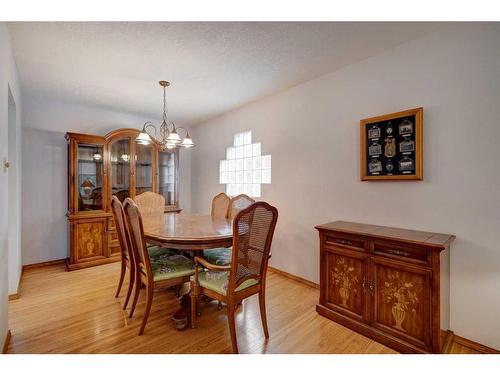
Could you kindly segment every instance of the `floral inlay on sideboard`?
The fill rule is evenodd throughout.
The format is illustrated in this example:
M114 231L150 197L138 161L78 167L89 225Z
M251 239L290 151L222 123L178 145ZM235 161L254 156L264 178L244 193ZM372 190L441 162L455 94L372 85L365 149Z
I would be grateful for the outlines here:
M396 271L390 271L388 274L388 280L384 282L384 286L382 290L383 301L388 304L392 304L391 312L395 322L394 328L405 331L402 325L407 316L408 311L415 315L416 311L415 308L419 301L419 296L421 292L422 286L410 281L405 281L400 272Z
M357 294L356 288L351 288L354 284L358 283L358 279L355 273L355 268L348 265L346 259L343 257L337 257L336 265L332 271L331 269L331 276L334 281L334 285L338 287L339 294L341 299L341 305L349 309L348 303L349 297L351 293Z

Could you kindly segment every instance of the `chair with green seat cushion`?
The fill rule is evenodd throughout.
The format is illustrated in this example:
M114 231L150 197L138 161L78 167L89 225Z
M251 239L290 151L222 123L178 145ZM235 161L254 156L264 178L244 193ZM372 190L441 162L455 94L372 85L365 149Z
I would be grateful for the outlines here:
M163 280L166 280L183 276L190 276L194 274L194 262L188 258L182 255L176 254L171 255L163 254L151 259L151 266L153 274L153 279L155 282Z
M169 248L162 247L155 245L151 246L147 246L147 250L150 258L150 261L153 262L153 260L162 256L167 256L179 254L174 250Z
M178 287L190 280L190 276L194 274L193 263L191 260L181 255L177 254L166 248L156 247L147 248L145 240L143 223L140 210L131 198L126 198L124 205L124 209L130 241L136 267L136 285L133 303L129 317L133 316L142 285L146 288L146 305L142 322L139 332L139 336L143 334L152 306L154 290L158 288Z
M214 291L223 295L226 295L228 286L228 271L213 272L215 271L203 271L198 273L198 278L199 284L203 287ZM253 279L246 280L240 285L235 289L236 292L241 291L258 283L258 280Z
M231 260L232 252L232 248L216 248L214 249L208 249L203 251L203 257L209 261L212 264L225 266L230 264ZM218 303L218 310L222 309L222 303L220 300Z
M203 257L207 260L212 264L221 265L229 265L231 261L232 248L217 248L213 249L203 250Z
M115 297L119 296L124 279L127 268L129 272L129 282L127 294L123 306L124 311L127 306L136 280L136 276L135 274L136 268L132 250L130 246L128 234L125 223L125 216L121 202L117 197L113 195L110 204L116 227L120 246L121 262L121 272L117 290Z
M228 320L232 343L233 353L238 353L235 320L235 308L245 299L258 293L261 317L265 338L269 339L265 305L265 282L271 245L278 214L277 209L264 202L257 202L239 211L233 222L233 242L231 254L231 261L229 265L221 265L213 264L201 257L195 257L195 274L191 281L191 327L196 328L196 313L200 295L204 295L222 302L226 303Z
M169 248L165 248L157 245L156 244L146 243L146 245L148 249L148 252L151 249L155 249L160 248L169 250L172 254L180 254L180 251L176 249Z

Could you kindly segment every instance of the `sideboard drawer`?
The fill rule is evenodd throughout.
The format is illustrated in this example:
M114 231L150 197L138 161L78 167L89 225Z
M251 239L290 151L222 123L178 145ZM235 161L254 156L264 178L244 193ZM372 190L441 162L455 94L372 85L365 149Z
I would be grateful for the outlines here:
M367 249L367 243L363 240L358 237L351 236L344 234L329 233L324 235L324 244L328 246L341 246L357 250L363 250L363 251Z
M421 249L398 245L394 245L386 242L372 242L371 248L373 253L377 255L381 255L395 259L403 260L408 262L421 264L430 266L430 252L425 250Z

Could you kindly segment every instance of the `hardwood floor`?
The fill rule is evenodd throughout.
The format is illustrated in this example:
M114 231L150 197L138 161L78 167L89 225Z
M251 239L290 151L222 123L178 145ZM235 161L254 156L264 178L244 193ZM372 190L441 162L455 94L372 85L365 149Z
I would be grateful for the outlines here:
M66 273L63 265L53 265L42 268L25 270L21 287L21 298L9 302L9 315L12 337L8 352L13 353L231 353L231 345L225 310L218 311L216 301L204 307L194 330L176 331L169 320L180 304L169 290L156 292L150 317L143 336L137 336L144 308L144 295L143 291L133 319L128 319L127 314L121 307L124 297L123 288L120 298L114 299L119 273L119 263L115 263ZM287 278L277 273L269 272L267 282L267 305L270 340L265 344L260 318L257 297L249 298L238 311L236 320L238 340L241 353L396 353L392 350L319 315L314 310L320 293L317 289ZM468 349L454 345L451 352L463 353Z

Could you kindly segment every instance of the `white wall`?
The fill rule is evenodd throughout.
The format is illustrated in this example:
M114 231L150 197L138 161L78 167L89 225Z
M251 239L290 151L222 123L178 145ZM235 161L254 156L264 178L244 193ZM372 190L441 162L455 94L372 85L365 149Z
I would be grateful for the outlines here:
M67 146L64 136L66 131L103 135L116 128L140 128L145 121L153 119L111 109L85 106L50 98L44 98L25 96L24 116L22 140L23 144L23 185L22 198L25 209L22 216L23 264L30 264L65 258L68 254L68 238L66 214L67 210ZM181 150L180 159L180 176L181 192L180 197L181 207L189 213L190 207L190 151Z
M280 215L273 245L272 266L313 281L319 282L319 240L314 225L335 220L347 220L456 234L457 238L451 250L451 328L455 333L487 345L500 349L500 332L498 321L500 313L500 202L498 191L500 184L500 131L498 110L500 103L500 24L466 24L404 44L392 50L243 107L194 128L193 136L197 143L192 159L192 204L194 212L208 212L212 197L225 188L218 184L218 161L225 158L225 147L232 144L233 133L251 128L254 141L262 141L262 154L272 154L272 185L262 185L262 199L278 207ZM420 106L424 106L424 182L359 182L359 119Z
M18 291L22 269L21 232L21 214L22 210L21 201L21 121L21 107L16 103L20 100L19 90L15 83L11 83L8 88L8 158L10 163L10 167L8 171L8 213L9 217L8 228L8 264L9 276L8 289L9 295L18 293ZM11 74L16 77L16 71Z
M20 207L19 197L16 202L9 202L9 187L18 188L17 179L9 179L9 172L5 172L3 167L4 159L12 156L12 146L16 146L17 156L21 146L18 138L9 139L9 123L8 118L9 104L8 93L9 87L16 105L16 120L17 134L21 133L21 100L16 67L12 53L9 34L5 24L0 22L0 164L0 282L0 345L3 345L8 327L8 294L16 292L20 275L21 267L20 261L20 246L14 246L9 249L9 239L17 239L8 231L13 231L17 225L11 225L11 214L13 210ZM16 163L11 167L20 172L20 167L19 158L17 158ZM18 215L14 213L14 222L19 222L15 219ZM9 155L9 145L11 149L11 155ZM14 144L10 145L12 140Z

